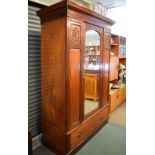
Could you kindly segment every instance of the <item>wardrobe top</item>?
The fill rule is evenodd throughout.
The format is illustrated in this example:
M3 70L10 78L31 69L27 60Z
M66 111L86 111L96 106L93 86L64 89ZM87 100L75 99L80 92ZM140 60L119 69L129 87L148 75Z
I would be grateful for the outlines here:
M89 17L93 17L106 23L109 25L112 25L116 22L111 19L93 11L89 9L79 5L74 0L74 2L71 0L67 0L60 2L37 11L38 16L42 19L41 20L42 23L47 21L51 19L63 16L68 16L73 15L73 11L74 12L80 13L86 15L89 19Z

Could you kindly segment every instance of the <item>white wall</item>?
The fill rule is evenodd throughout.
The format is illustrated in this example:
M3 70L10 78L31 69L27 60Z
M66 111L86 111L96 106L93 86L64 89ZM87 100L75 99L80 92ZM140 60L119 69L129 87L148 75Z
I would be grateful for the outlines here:
M125 6L123 7L117 7L112 9L107 12L107 17L108 17L114 20L115 21L117 22L112 26L112 33L124 36L126 36L126 27L125 22L126 24L126 17L127 19L126 14L126 8Z

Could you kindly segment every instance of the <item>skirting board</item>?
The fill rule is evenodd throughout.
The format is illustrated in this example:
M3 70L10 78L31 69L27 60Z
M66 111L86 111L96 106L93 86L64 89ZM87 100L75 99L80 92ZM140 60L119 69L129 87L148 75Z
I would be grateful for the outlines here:
M36 136L37 137L32 138L32 150L34 150L38 147L42 145L42 133Z

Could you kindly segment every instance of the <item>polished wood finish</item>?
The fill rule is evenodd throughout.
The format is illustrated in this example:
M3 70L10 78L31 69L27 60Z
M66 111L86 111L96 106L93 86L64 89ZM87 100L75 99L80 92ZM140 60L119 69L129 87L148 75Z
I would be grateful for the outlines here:
M50 143L53 147L62 151L66 150L64 146L65 142L65 137L63 133L65 132L65 123L66 125L65 118L66 118L65 111L65 97L66 93L65 88L65 37L65 28L66 22L65 18L62 18L42 24L42 30L41 34L42 38L41 45L41 74L42 86L41 84L42 92L42 127L43 141L47 143Z
M78 49L71 49L69 53L69 78L70 76L69 87L70 100L69 109L69 125L71 128L75 126L79 123L80 119L80 50Z
M122 39L126 39L124 37L112 34L111 37L111 52L115 53L114 54L114 57L112 54L110 57L110 82L114 84L117 84L119 81L119 64L121 63L126 66L126 55L120 55L121 47L126 47L125 42L122 41ZM117 108L120 104L124 102L126 98L126 86L123 86L122 88L114 90L110 90L109 95L111 107L111 111L112 111ZM126 71L126 68L125 69Z
M88 119L84 122L79 125L79 126L72 130L69 136L69 150L72 150L73 149L78 145L84 141L98 128L108 119L109 108L107 105L106 107L97 112L95 115L93 115Z
M48 147L52 149L54 151L56 151L56 153L59 152L63 155L66 150L65 143L66 145L66 137L65 133L60 130L53 125L52 122L52 121L45 122L43 118L42 121L43 119L42 126L42 139L43 137L42 141L44 145L45 144ZM59 117L61 117L61 112L60 115Z
M120 94L121 98L120 96L120 103L123 103L126 99L126 85L125 85L119 90L121 91Z
M68 89L68 87L67 86L66 92L69 92L66 97L66 131L68 131L72 129L74 127L78 125L81 121L83 117L83 105L81 104L83 100L82 99L82 65L83 67L82 63L81 58L82 60L82 46L83 42L81 41L83 37L83 23L79 20L73 18L67 17L67 33L66 50L70 52L67 52L66 55L66 85L70 84L68 85L72 86ZM72 116L74 118L76 117L73 115L79 116L79 120L71 124L71 120ZM78 99L76 101L70 100L73 99L72 94L71 94L73 89L75 93L76 91L77 93L76 89L80 91L76 94L74 94L74 99ZM79 79L75 78L75 75L72 74L72 77L70 73L71 70L77 74L78 74ZM74 61L78 62L76 61L79 61L79 64L74 62L71 57L71 54L76 60L76 57L79 59ZM78 108L76 111L77 114L72 110L71 106L74 106L75 108L79 107ZM76 67L73 69L72 70L72 64L68 62L72 62L74 65L73 67ZM77 81L78 84L74 84L77 83L74 81ZM72 83L75 85L70 85ZM71 78L74 77L75 79ZM73 80L72 82L70 81ZM71 53L72 51L72 55Z
M125 85L123 86L119 89L113 90L110 91L110 111L112 112L114 110L121 104L126 100L126 86Z
M75 1L70 1L64 0L63 2L57 3L38 12L38 15L43 17L41 19L42 24L43 22L47 22L56 17L53 16L55 16L59 17L64 16L68 16L76 19L80 19L85 22L88 21L90 22L90 20L94 22L93 24L98 25L96 26L100 25L101 27L109 25L113 25L115 22L112 20L93 11L78 5L77 4ZM74 17L77 16L76 18ZM82 20L81 18L82 16ZM102 24L104 25L101 25Z
M102 91L103 91L102 94L103 92L102 97L102 106L104 106L109 103L109 68L110 70L109 64L110 58L110 54L109 50L104 50L103 59L104 63L102 64L104 64L103 67L103 73L102 76L103 74L102 88L103 86Z
M115 22L105 17L100 15L92 11L76 5L73 1L64 1L37 12L41 19L41 54L42 90L42 121L43 143L58 154L65 155L72 154L87 140L104 124L107 122L110 108L108 90L109 92L109 80L110 38L110 29L105 26L109 27ZM101 37L100 50L101 56L99 73L96 77L100 84L97 86L98 92L99 107L87 116L84 115L84 87L85 83L83 78L85 73L84 66L84 59L86 46L85 45L85 34L88 29L97 31Z
M111 34L111 52L115 55L111 55L110 58L110 81L112 81L114 83L118 83L118 76L119 70L118 72L119 67L118 69L119 61L119 55L120 41L120 37L117 35Z
M124 58L119 58L119 63L121 63L126 66L126 57L122 57Z
M120 55L120 52L122 47L126 48L126 46L124 42L121 40L126 40L124 37L112 34L111 37L111 52L115 53L113 54L115 55L113 56L111 55L110 59L111 57L110 65L112 66L110 70L110 81L114 82L112 83L117 83L118 81L117 71L115 70L113 66L115 66L115 61L113 60L114 58L112 57L116 56L114 57L117 57L118 60L117 60L119 64L121 63L126 66L126 54L124 55Z
M112 51L115 55L116 56L120 57L119 56L120 41L120 37L117 35L112 34L111 37L111 53Z
M116 79L118 79L119 67L119 60L117 56L111 56L110 61L110 81L112 81Z
M119 90L115 90L114 92L110 94L110 101L111 105L110 106L110 110L111 112L116 109L119 105Z
M111 30L108 28L104 28L104 36L103 34L104 40L104 44L103 44L104 46L103 47L104 51L102 55L102 62L103 66L102 75L103 80L102 85L103 85L102 89L103 87L102 91L103 95L102 96L102 107L108 104L109 104L109 85L110 73L109 75L110 67L109 63L110 61L110 52L111 46L110 46Z
M68 153L74 155L79 149L80 151L80 148L90 140L91 140L91 139L94 135L98 133L99 129L100 131L103 126L104 128L104 124L105 126L108 122L108 119L102 123L100 127L99 127L88 137L75 148Z

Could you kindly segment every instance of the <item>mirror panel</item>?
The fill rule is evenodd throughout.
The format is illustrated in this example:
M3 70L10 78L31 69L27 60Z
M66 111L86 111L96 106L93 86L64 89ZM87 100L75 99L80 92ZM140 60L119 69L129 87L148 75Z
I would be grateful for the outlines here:
M90 113L99 107L99 79L100 61L100 34L97 32L93 30L88 30L87 32L86 30L85 43L85 50L84 67L84 71L83 75L84 83L84 115L86 115Z

